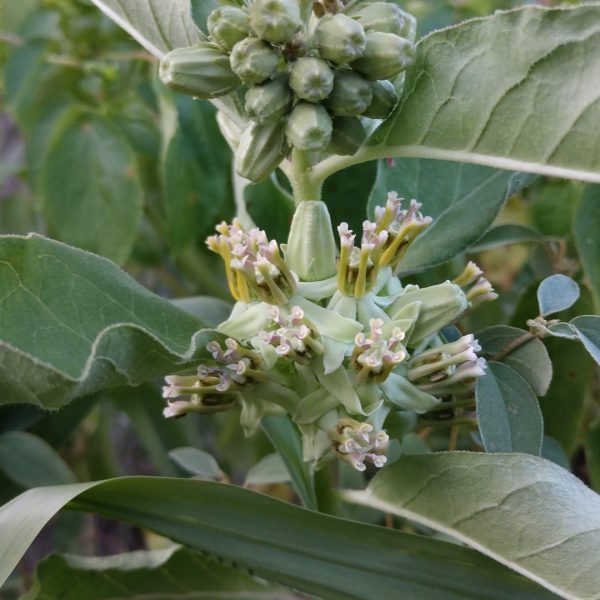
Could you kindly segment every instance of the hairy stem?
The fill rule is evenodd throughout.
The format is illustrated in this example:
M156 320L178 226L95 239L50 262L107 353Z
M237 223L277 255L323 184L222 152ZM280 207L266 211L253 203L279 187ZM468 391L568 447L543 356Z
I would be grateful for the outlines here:
M532 332L527 332L515 339L495 355L491 356L489 360L498 362L500 361L512 352L530 341L536 337Z
M321 199L322 183L315 180L312 174L313 168L310 159L310 153L295 148L292 152L292 162L289 174L294 198L296 205L304 201L317 201Z

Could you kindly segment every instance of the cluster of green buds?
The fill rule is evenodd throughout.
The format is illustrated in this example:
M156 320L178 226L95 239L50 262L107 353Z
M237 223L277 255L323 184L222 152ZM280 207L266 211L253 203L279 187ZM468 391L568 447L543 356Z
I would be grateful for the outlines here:
M478 266L470 262L456 279L427 287L404 285L396 275L411 244L432 220L419 212L421 205L414 200L407 203L391 192L384 206L376 208L373 221L364 222L360 249L354 246L354 236L345 224L339 225L340 245L337 249L327 205L319 201L301 202L295 213L286 245L280 246L259 229L244 230L239 221L217 226L218 234L208 239L208 247L223 258L229 287L236 302L229 318L216 328L216 339L206 346L211 359L199 367L196 373L169 376L163 394L169 402L165 416L178 416L190 412L211 412L241 406L241 423L248 434L256 430L264 414L287 414L296 424L303 437L304 459L318 462L334 456L360 470L384 465L389 439L385 429L388 416L396 411L427 413L443 400L472 398L474 380L485 372L485 361L476 355L481 350L473 335L447 339L442 332L476 304L496 296Z
M226 136L236 147L236 169L241 176L253 181L264 179L280 164L292 147L317 154L353 155L367 138L368 119L384 119L397 103L405 69L412 63L415 51L416 20L392 2L350 2L342 0L315 2L311 13L303 14L300 0L251 0L235 6L227 4L212 11L207 20L209 39L194 46L172 50L161 60L160 73L162 81L171 88L200 98L209 99L230 94L240 87L244 90L244 108L249 124L237 136L222 115L219 123L228 131Z

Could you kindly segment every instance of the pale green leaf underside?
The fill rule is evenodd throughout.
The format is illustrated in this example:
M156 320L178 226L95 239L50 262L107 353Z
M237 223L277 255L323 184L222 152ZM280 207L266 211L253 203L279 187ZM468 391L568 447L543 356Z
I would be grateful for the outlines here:
M345 520L310 511L234 486L210 482L166 478L130 477L101 482L32 489L0 508L0 585L49 519L67 503L73 508L95 512L130 522L237 565L271 581L331 600L373 600L374 589L378 600L396 600L400 597L416 600L511 600L515 598L542 599L553 597L545 590L472 550L444 542Z
M127 32L150 53L159 58L174 48L193 45L201 40L201 34L194 22L192 16L190 0L91 0L95 5Z
M300 600L300 596L255 578L248 573L220 563L216 560L186 548L174 546L162 550L134 552L105 557L84 557L54 554L37 564L33 587L20 600L124 600L129 599L148 600Z
M567 471L541 458L519 454L488 454L459 452L404 457L375 477L367 491L345 493L350 500L376 507L413 520L448 534L481 551L566 598L589 600L600 598L600 497Z
M203 322L146 290L113 263L100 257L35 234L27 236L0 236L0 404L29 403L47 408L58 408L74 398L108 386L125 384L134 385L153 377L177 370L205 351L205 345L215 334L202 328Z
M366 152L372 156L408 156L476 163L506 169L600 182L600 11L600 6L589 5L565 9L530 7L499 13L487 18L473 20L429 35L419 43L416 63L408 72L403 102L375 133Z

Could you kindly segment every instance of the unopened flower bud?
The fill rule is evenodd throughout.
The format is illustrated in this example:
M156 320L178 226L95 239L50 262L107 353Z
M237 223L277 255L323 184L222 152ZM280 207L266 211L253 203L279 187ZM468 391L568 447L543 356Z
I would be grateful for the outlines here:
M461 287L467 286L473 283L479 279L483 275L483 271L479 268L477 264L472 261L469 261L463 270L453 281L455 283Z
M366 117L377 119L383 119L387 117L398 102L398 95L393 84L387 80L381 80L370 83L373 95L372 101L366 110L362 114Z
M285 123L277 121L262 125L252 122L241 137L235 156L235 169L239 175L254 182L258 182L269 176L279 165L286 155L288 150L285 134Z
M290 144L301 150L316 151L324 149L329 143L331 139L332 129L332 122L330 117L324 107L319 104L314 104L306 102L301 102L295 106L290 115L287 123L286 132L287 138Z
M268 43L253 37L248 37L237 43L233 48L230 57L231 68L236 75L247 85L254 85L262 83L272 75L276 70L279 58L278 54Z
M374 2L360 7L359 9L352 13L352 18L356 19L363 27L366 32L371 31L377 31L391 33L402 36L406 29L405 12L400 9L397 5L390 2Z
M366 46L366 36L361 24L342 13L331 16L325 16L319 22L314 34L314 40L321 56L326 59L337 64L345 64L355 60L364 54Z
M459 286L450 282L440 284L423 288L416 286L408 286L405 291L392 305L387 311L392 320L401 319L403 312L412 304L420 304L418 318L410 337L410 344L413 346L445 326L453 322L465 312L469 306L467 299Z
M367 33L367 45L362 57L353 62L352 68L360 72L371 81L390 79L394 78L412 64L415 52L415 47L413 43L406 39L391 33L372 31Z
M351 156L355 154L365 141L367 137L367 132L360 119L356 117L336 117L333 121L333 128L330 146L329 147L330 152L334 154Z
M250 87L247 92L245 98L245 109L249 118L261 124L278 120L287 114L292 102L292 95L285 76L281 76L262 84Z
M320 281L333 276L336 271L336 247L329 212L326 205L321 201L304 201L299 204L295 210L285 251L286 261L292 271L296 273L301 281Z
M159 75L162 82L170 88L176 91L204 99L210 99L225 95L233 91L240 83L238 77L232 72L229 62L229 57L222 49L212 44L202 42L194 46L174 50L165 55L160 64Z
M468 290L466 295L468 300L471 304L471 306L476 306L487 301L493 301L499 296L494 290L490 282L486 278L482 277L475 283L475 285Z
M297 60L292 67L290 74L290 86L299 98L312 102L318 102L328 97L333 88L334 80L334 73L330 66L322 59L314 57L304 57Z
M244 39L250 34L250 20L248 14L242 9L232 6L222 6L212 11L209 15L207 21L207 27L211 37L219 46L229 51L233 48L235 44Z
M302 22L298 0L254 0L250 7L250 18L252 27L255 33L262 39L275 44L283 43L289 41L296 32L300 29Z
M373 94L371 86L367 80L357 73L350 71L338 70L335 75L333 90L327 100L327 105L336 116L357 116L363 113L369 106L372 100Z

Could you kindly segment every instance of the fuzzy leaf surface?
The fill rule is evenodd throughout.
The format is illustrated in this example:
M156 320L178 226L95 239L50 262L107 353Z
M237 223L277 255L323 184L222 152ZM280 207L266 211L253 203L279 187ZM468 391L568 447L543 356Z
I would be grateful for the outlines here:
M345 492L348 499L408 518L456 538L536 581L564 598L584 600L596 600L600 589L600 497L569 472L542 458L520 454L494 454L451 452L403 457L375 477L365 492Z
M404 97L395 111L370 138L373 155L417 157L475 163L501 168L600 183L600 89L597 83L600 78L600 5L589 5L562 9L526 7L472 20L432 33L420 41L415 62L407 74Z
M75 398L105 387L120 385L136 385L148 379L181 369L193 359L204 355L206 343L219 335L203 328L203 322L142 287L112 262L95 255L34 234L26 236L0 236L0 404L29 403L48 409L59 408Z

